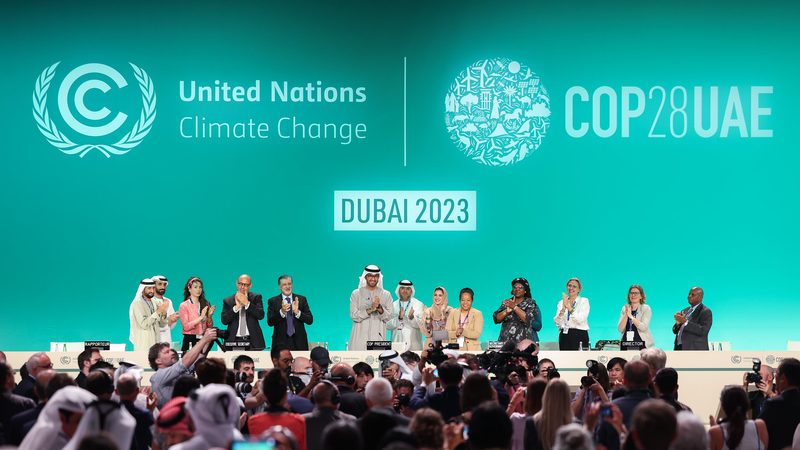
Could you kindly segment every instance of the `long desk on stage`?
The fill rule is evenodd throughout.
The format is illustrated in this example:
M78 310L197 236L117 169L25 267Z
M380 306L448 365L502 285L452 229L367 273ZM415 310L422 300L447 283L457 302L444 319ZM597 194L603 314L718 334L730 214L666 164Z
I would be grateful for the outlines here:
M800 352L776 351L714 351L688 352L667 352L667 366L675 368L679 373L679 392L680 400L690 406L705 424L710 414L716 414L720 391L724 386L734 384L741 385L744 373L751 370L753 358L758 358L765 364L776 367L783 358L791 357L800 358ZM541 351L538 358L548 358L554 361L563 379L573 386L578 386L580 377L586 374L586 360L593 359L606 363L610 358L618 356L629 360L638 353L619 351L568 352L556 351ZM102 351L103 358L116 366L123 360L136 363L146 368L143 384L148 384L150 375L154 372L149 368L146 352L122 352ZM330 356L334 363L343 362L352 365L360 361L366 362L377 370L379 351L331 351ZM209 356L223 358L228 367L233 367L233 360L240 354L244 353L254 358L256 369L272 368L269 352L211 352ZM77 352L48 352L55 370L77 376ZM7 352L8 361L16 370L23 365L32 352ZM293 356L309 356L309 352L294 351Z

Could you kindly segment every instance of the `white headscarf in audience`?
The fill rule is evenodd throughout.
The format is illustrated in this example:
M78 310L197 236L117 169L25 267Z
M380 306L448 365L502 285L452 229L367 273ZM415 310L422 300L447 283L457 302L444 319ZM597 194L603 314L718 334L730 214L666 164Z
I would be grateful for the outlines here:
M64 434L58 410L62 410L81 414L85 413L88 404L96 400L96 396L85 390L75 386L66 386L55 393L47 402L36 422L19 447L20 450L61 450L67 445L69 437Z
M120 403L108 400L98 400L89 404L76 432L64 450L76 450L84 437L105 431L120 449L129 449L135 432L136 421L133 417Z
M172 447L171 450L204 450L214 447L220 447L227 448L231 441L243 439L238 427L241 412L240 405L235 392L230 386L219 384L210 384L193 392L189 397L186 403L186 408L194 424L195 434L190 440Z

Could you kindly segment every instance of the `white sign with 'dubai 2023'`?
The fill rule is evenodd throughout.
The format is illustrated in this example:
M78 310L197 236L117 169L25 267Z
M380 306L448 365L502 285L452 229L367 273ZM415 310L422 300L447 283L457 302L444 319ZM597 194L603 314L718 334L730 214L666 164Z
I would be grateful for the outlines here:
M476 231L476 191L334 191L334 231Z

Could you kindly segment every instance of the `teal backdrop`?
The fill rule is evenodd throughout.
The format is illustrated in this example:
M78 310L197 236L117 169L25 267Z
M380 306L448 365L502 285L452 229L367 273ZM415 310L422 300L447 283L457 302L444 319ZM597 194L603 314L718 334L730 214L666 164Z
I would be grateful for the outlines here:
M141 278L163 273L171 280L167 295L178 304L187 278L202 277L218 323L222 298L234 293L238 274L251 273L255 290L267 297L277 294L277 275L293 274L295 291L307 296L315 317L309 340L328 342L331 349L344 349L350 330L348 299L365 264L380 264L390 292L403 277L414 281L419 299L430 305L434 285L445 285L455 307L460 287L475 289L475 305L487 319L509 293L512 278L526 276L545 319L541 340L558 340L552 318L567 278L578 276L591 303L590 339L619 339L616 323L630 284L642 284L654 313L651 326L657 345L672 348L672 314L687 305L688 288L700 284L714 313L712 341L730 341L734 349L786 349L786 340L798 340L798 198L800 192L797 113L800 75L800 5L796 2L539 2L373 1L13 2L0 6L2 74L1 255L0 350L49 349L49 342L100 339L128 342L128 307ZM516 163L495 167L472 161L451 140L445 120L445 98L459 74L478 61L497 58L518 61L534 71L549 94L549 126L536 151ZM65 154L46 140L34 118L37 77L59 61L45 103L54 124L72 141L95 143L70 129L59 113L56 94L67 72L85 63L103 63L121 72L129 87L111 90L86 92L86 108L99 110L126 111L129 120L105 143L115 143L141 118L142 94L128 62L146 70L158 99L150 132L128 153L107 158L96 148L82 156ZM334 191L423 191L474 191L474 231L335 231ZM591 127L591 95L603 85L620 96L624 86L665 89L668 98L660 113L658 90L630 123L629 136L600 137ZM675 85L687 88L689 112L695 85L705 90L699 105L710 114L709 87L718 86L720 124L733 86L741 93L740 123L726 136L701 137L694 131L691 112L685 136L669 97ZM181 119L196 116L215 122L268 122L269 138L182 138ZM295 117L303 123L365 124L364 136L345 145L339 139L281 138L275 126L281 117ZM303 87L321 81L321 86L364 88L364 102L272 101L271 82ZM180 81L207 85L220 81L249 88L260 81L260 102L189 102L181 100ZM619 99L614 113L607 95L598 104L600 128L623 118ZM761 122L753 124L751 87L772 87L758 98ZM587 89L589 103L566 96L574 85ZM496 340L500 327L486 323L482 340ZM587 135L574 138L567 129L588 121ZM758 127L772 136L749 136Z

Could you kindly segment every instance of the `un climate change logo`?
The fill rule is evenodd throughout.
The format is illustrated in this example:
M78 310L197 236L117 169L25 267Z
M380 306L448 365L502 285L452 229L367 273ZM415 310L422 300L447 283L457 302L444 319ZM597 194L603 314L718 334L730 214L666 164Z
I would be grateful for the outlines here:
M114 68L100 63L85 64L75 68L65 76L58 89L58 112L63 122L75 132L81 135L80 139L72 139L57 128L48 110L47 100L50 87L60 61L43 70L36 82L33 93L33 114L39 130L52 146L69 155L78 154L81 158L92 150L97 150L107 157L124 154L140 144L150 131L156 116L156 96L152 81L147 73L133 63L129 63L141 92L142 107L138 119L129 131L114 141L111 135L118 131L128 118L127 114L119 112L107 123L111 111L105 106L99 109L90 109L86 101L88 93L95 90L105 93L112 89L107 82L96 76L100 75L110 80L120 89L128 85L124 77ZM87 124L75 117L70 105L71 101L78 116L93 123ZM81 80L76 89L72 87Z
M521 161L538 148L547 132L550 121L550 99L538 76L528 67L519 62L506 58L479 60L461 72L450 87L445 98L445 123L451 138L465 155L477 162L490 166L504 166Z

